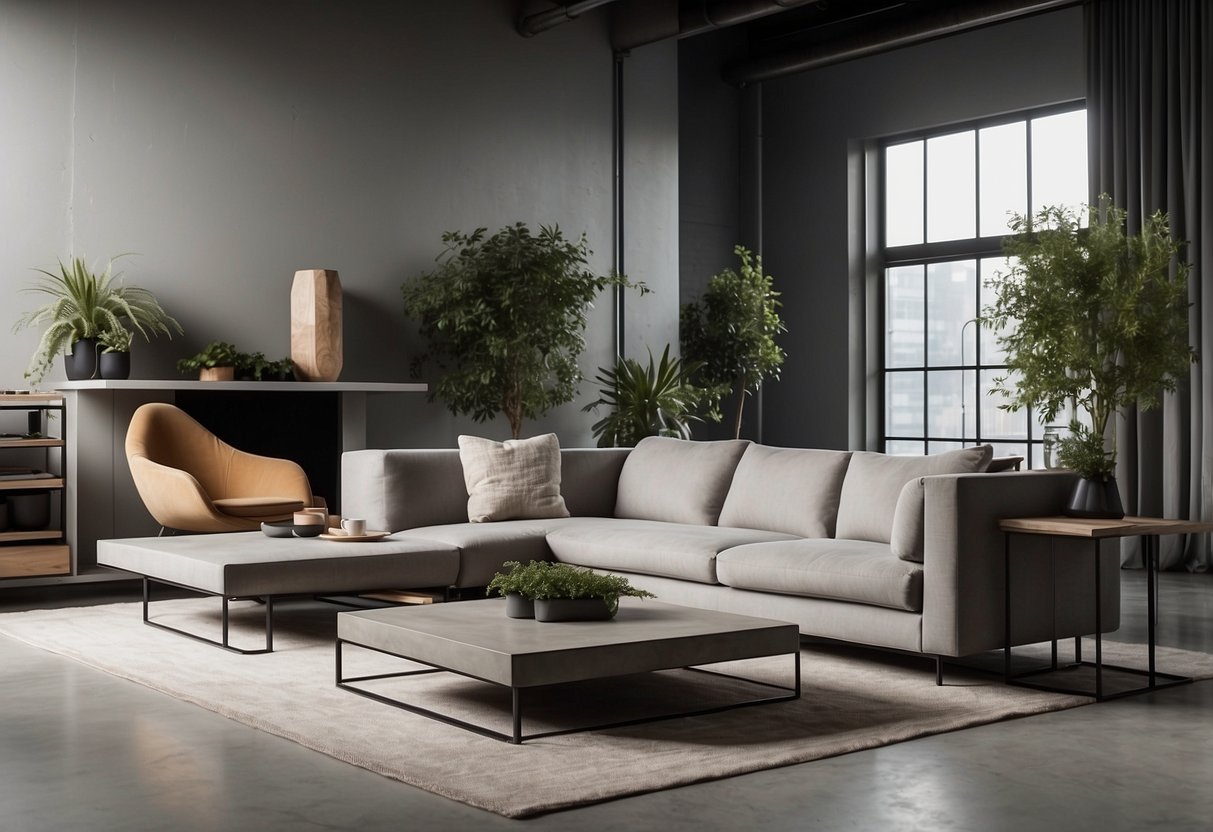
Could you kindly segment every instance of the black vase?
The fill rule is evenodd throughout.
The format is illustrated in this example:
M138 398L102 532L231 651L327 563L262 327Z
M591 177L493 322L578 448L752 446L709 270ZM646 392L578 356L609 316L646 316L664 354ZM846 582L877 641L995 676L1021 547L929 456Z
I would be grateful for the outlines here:
M98 356L99 364L99 376L103 379L126 379L130 377L131 366L129 352L103 352Z
M64 356L64 363L66 375L69 380L85 380L97 377L99 344L96 338L89 338L75 341L72 346L72 352Z
M1120 519L1125 515L1115 477L1111 477L1106 480L1081 478L1076 481L1063 512L1066 516L1091 519Z

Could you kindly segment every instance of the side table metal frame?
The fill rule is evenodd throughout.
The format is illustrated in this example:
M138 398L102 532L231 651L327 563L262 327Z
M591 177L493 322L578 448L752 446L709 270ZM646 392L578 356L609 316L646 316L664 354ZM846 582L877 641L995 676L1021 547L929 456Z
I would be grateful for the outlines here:
M1193 678L1157 671L1156 665L1157 570L1158 566L1159 534L1141 534L1144 565L1147 577L1148 670L1105 664L1102 659L1102 612L1100 546L1101 540L1118 538L1095 538L1091 540L1094 559L1095 605L1095 662L1082 661L1080 638L1075 638L1075 661L1067 667L1093 667L1095 671L1095 691L1051 685L1041 682L1025 681L1033 677L1058 671L1057 638L1051 639L1052 661L1049 667L1012 674L1011 669L1012 637L1011 620L1011 539L1014 534L1033 534L1029 532L1004 531L1004 591L1005 613L1004 680L1007 684L1060 693L1089 696L1093 695L1098 702L1124 697L1192 682ZM1148 678L1148 685L1104 694L1103 674L1104 668ZM1049 535L1051 541L1057 536Z

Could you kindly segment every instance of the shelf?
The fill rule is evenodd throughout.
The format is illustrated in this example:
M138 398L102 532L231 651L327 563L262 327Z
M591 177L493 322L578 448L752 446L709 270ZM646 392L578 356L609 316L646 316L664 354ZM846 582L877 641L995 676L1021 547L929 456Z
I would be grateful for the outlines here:
M19 448L37 448L64 447L65 443L63 439L49 438L44 439L0 439L0 450L4 449Z
M63 533L57 529L46 529L48 530L28 531L16 531L0 532L0 543L5 543L23 541L46 540L57 540L62 539ZM7 550L4 547L0 547L0 554Z
M58 393L30 393L28 394L0 394L0 408L33 409L41 409L46 407L55 408L63 407L63 396Z
M71 570L70 548L65 544L43 544L39 545L17 546L0 548L0 578L25 578L52 575L68 575Z
M51 478L24 480L10 480L0 481L0 491L19 490L55 490L64 488L64 480L60 477Z

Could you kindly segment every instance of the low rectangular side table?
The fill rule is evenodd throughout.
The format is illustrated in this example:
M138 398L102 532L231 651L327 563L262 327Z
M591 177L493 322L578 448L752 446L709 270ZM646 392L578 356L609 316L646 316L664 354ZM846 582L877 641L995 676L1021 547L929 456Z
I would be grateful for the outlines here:
M616 618L611 621L546 623L506 617L504 598L428 606L339 613L335 656L337 687L492 738L518 744L525 740L719 712L745 706L793 700L800 697L799 631L796 624L628 598L623 598ZM528 688L677 668L737 679L782 692L778 695L680 713L526 735L522 733L522 693ZM512 689L512 731L508 735L359 687L354 683L448 671ZM794 656L794 685L788 687L707 670L692 666L786 654ZM343 669L343 647L349 644L428 666L423 669L346 678Z
M1068 694L1092 695L1090 691L1054 686L1025 679L1056 670L1057 641L1053 639L1053 664L1048 668L1011 675L1011 600L1010 589L1012 537L1017 534L1088 539L1092 541L1095 589L1095 662L1082 662L1079 643L1076 638L1076 666L1094 667L1095 673L1095 697L1098 702L1191 682L1192 678L1157 671L1155 658L1157 601L1156 590L1159 537L1164 534L1195 534L1213 531L1213 523L1141 517L1126 517L1119 519L1093 519L1056 516L1046 517L1006 519L1000 521L999 528L1004 532L1005 622L1004 679L1009 684ZM1140 535L1147 580L1148 671L1105 664L1102 660L1102 638L1100 554L1099 541ZM1104 695L1103 672L1105 668L1148 678L1147 685Z

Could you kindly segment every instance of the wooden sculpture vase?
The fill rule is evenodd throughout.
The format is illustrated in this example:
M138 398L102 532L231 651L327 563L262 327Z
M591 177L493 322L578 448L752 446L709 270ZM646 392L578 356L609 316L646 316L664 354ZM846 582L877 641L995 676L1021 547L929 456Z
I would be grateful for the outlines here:
M291 355L298 378L304 381L337 381L343 364L342 320L342 291L338 274L334 269L298 270L294 276L291 297Z

